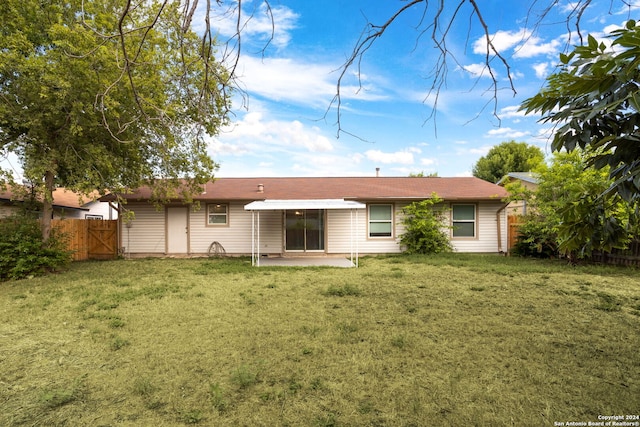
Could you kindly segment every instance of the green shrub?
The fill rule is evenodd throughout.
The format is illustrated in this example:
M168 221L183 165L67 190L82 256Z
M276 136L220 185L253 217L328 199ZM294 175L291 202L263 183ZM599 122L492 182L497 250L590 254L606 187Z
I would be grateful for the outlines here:
M411 203L402 209L403 216L402 223L405 227L405 231L400 237L400 241L408 254L434 254L448 252L452 250L445 224L444 210L435 206L443 201L433 193L432 198Z
M35 275L40 275L55 271L68 265L71 260L71 252L67 250L63 235L53 230L47 243L43 243L39 221L22 215L14 215L0 220L0 280L17 279Z
M534 215L525 218L525 220L519 227L517 240L512 250L512 254L525 257L552 258L557 257L559 254L557 233L550 229L549 225L542 219Z

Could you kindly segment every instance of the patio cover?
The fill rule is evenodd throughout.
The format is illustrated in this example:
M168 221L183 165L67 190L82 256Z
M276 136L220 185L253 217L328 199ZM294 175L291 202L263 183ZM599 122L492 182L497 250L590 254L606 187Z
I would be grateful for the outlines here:
M310 200L269 200L255 201L245 205L244 209L248 211L252 211L252 265L259 266L260 258L260 211L295 210L350 210L350 256L352 264L358 266L358 253L357 236L354 240L354 211L355 213L355 231L358 227L358 210L367 208L365 204L354 201L349 201L342 199L312 199Z

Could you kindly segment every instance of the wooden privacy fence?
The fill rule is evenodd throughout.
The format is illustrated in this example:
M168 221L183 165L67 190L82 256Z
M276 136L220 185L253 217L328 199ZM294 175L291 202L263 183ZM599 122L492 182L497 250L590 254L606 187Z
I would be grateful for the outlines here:
M640 267L640 240L636 239L630 243L627 249L618 249L614 248L611 252L607 253L599 252L594 252L592 255L592 261L607 264Z
M509 215L507 223L508 225L508 242L507 251L511 250L516 244L519 233L519 228L521 224L522 220L522 216L518 215Z
M52 220L52 228L64 234L68 244L68 249L73 251L73 260L78 261L92 259L104 260L107 259L115 259L118 254L118 243L117 220L69 219Z
M593 262L611 265L619 265L640 267L640 239L635 238L629 245L627 249L612 249L611 252L600 252L596 251L591 254L591 261ZM515 245L517 241L519 233L519 228L522 223L522 216L516 215L510 215L508 218L508 250L511 250Z

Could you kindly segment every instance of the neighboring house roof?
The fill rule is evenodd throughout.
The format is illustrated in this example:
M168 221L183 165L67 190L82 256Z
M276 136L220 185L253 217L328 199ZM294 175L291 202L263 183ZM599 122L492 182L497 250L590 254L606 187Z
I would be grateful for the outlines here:
M98 200L99 194L96 192L88 196L83 196L64 188L56 188L53 193L53 208L73 209L76 210L89 211L89 208L85 207L88 203ZM16 202L20 202L23 200L10 189L9 189L5 191L0 191L0 201Z
M516 179L533 184L539 184L539 174L532 172L510 172L498 181L498 185L505 183L510 179Z
M489 182L473 177L453 177L449 178L437 177L291 177L287 178L220 178L206 184L202 193L194 197L194 200L308 200L325 199L378 200L382 199L407 200L428 198L434 193L444 200L500 200L508 195L504 188ZM129 200L148 200L152 194L149 187L143 187L129 194L122 194L123 198Z

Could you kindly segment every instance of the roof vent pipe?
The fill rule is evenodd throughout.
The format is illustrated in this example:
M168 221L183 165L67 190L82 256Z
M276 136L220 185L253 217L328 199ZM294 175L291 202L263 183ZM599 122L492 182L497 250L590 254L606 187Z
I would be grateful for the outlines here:
M263 193L264 191L264 185L262 184L258 184L258 193Z
M376 167L376 177L379 177L380 169L379 167Z

